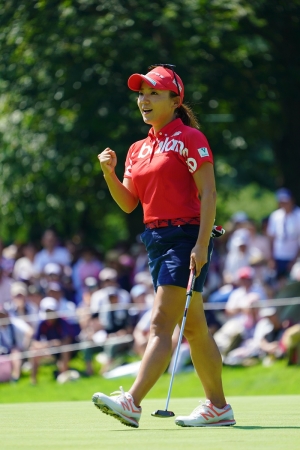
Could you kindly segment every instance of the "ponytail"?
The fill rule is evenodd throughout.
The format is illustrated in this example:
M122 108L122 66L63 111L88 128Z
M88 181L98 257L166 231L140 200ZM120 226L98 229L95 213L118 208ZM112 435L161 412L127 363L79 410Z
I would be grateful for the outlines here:
M193 128L199 129L200 127L198 120L195 115L191 108L185 104L181 104L175 111L176 117L181 119L184 124Z
M191 107L185 104L181 104L178 108L175 109L175 112L176 118L180 118L184 124L193 128L200 129L200 125ZM170 91L170 92L171 97L175 97L178 95L172 91Z

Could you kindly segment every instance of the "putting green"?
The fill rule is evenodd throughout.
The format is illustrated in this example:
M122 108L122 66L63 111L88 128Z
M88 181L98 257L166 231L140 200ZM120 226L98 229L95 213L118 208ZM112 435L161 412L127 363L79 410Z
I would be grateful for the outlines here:
M96 409L91 402L61 402L5 404L0 405L0 422L1 426L0 441L0 449L97 449L130 450L134 449L149 450L179 450L206 449L221 450L268 449L293 450L300 449L300 396L264 396L250 397L232 397L227 399L234 408L237 425L233 427L203 428L182 428L175 425L173 419L163 419L152 417L151 412L157 409L164 409L164 400L146 400L143 404L143 412L139 430L126 427L114 419L103 414ZM188 414L197 404L197 400L190 398L185 399L171 399L169 408L177 414Z

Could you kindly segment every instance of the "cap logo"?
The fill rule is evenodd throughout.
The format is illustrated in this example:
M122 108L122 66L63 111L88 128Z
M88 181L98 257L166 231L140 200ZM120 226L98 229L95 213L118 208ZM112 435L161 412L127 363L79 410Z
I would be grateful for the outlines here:
M145 75L144 76L149 82L155 86L157 84L156 81L149 77L150 76Z
M153 72L151 73L153 73L157 76L163 79L164 78L166 78L164 76L156 72L151 71Z

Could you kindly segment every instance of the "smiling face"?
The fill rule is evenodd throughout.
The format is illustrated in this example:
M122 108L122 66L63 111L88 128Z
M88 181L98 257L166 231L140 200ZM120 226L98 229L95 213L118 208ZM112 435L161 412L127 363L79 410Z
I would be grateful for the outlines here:
M159 90L151 88L147 83L143 82L139 91L138 95L138 99L137 103L145 123L152 125L156 133L158 131L170 122L175 118L175 109L179 106L180 102L180 97L170 97L170 91L164 90Z

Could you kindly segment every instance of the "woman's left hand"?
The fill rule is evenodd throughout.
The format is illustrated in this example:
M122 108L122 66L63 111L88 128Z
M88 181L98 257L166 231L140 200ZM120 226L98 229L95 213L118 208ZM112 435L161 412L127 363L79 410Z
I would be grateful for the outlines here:
M202 245L196 244L192 250L191 252L190 261L190 270L195 268L195 272L197 278L200 274L202 267L207 263L207 259L208 247Z

